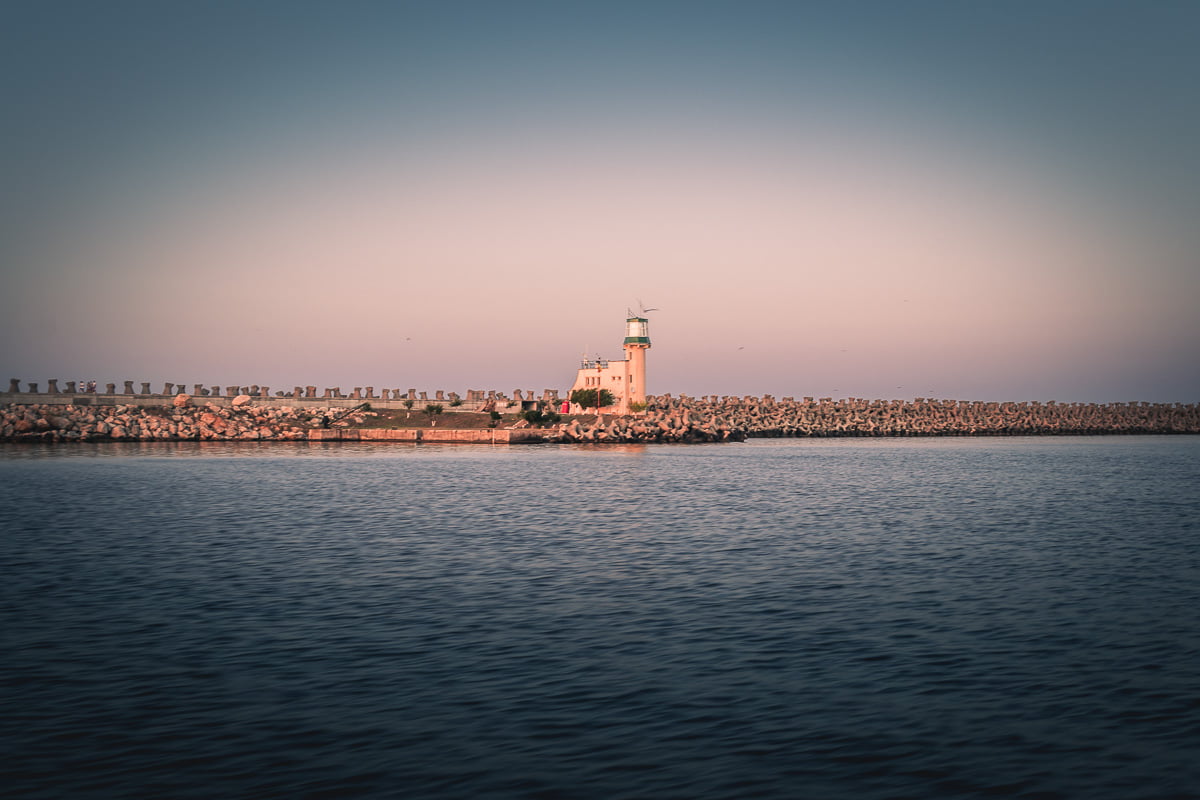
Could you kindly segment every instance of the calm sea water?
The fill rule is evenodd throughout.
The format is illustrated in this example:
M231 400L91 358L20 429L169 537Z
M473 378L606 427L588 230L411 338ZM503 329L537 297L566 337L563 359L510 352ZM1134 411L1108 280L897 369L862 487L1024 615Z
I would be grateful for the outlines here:
M863 798L915 797L1160 798L1200 797L1200 436L894 440L761 440L741 444L649 447L125 444L0 447L2 682L0 793L10 797Z

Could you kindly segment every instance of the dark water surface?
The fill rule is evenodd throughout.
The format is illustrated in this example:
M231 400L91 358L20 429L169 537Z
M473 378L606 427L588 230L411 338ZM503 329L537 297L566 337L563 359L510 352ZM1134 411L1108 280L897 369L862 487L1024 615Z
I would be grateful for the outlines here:
M12 797L884 798L909 797L1167 798L1200 795L1200 436L901 440L760 440L744 444L599 448L288 444L0 446L1 795Z

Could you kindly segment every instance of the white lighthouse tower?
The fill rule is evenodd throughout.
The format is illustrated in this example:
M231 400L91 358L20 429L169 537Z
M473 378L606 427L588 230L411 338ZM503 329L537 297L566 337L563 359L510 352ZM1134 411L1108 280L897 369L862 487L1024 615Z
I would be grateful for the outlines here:
M631 414L631 403L645 404L646 400L646 352L651 346L648 330L648 319L630 313L626 320L626 333L623 345L625 360L612 361L601 358L584 357L571 391L579 389L596 389L609 391L614 399L613 405L600 409L601 413ZM588 410L572 404L573 413L583 413Z

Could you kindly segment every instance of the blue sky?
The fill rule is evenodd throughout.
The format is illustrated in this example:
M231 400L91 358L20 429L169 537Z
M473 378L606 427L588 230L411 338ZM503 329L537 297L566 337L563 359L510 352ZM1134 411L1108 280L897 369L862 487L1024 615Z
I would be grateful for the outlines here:
M650 392L982 399L1197 401L1200 390L1196 219L1200 220L1199 3L1070 2L612 3L143 3L7 2L0 44L6 124L0 132L0 238L2 363L10 377L201 383L446 388L568 388L582 352L617 357L626 307L651 304Z

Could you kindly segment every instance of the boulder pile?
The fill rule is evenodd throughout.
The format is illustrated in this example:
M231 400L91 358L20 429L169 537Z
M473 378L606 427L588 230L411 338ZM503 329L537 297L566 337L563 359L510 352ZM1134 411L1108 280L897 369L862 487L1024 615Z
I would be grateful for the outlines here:
M686 412L711 424L754 437L786 437L992 435L1124 434L1143 433L1200 433L1200 404L1154 404L1143 402L1100 404L1085 403L956 401L919 398L913 401L813 398L777 400L773 397L673 398L667 395L653 399L652 407L657 414Z
M742 441L746 438L744 431L711 415L705 415L687 408L676 407L649 411L644 415L604 418L584 422L578 418L549 430L544 437L546 441L557 442L631 443L708 442Z
M651 398L647 412L636 416L577 417L538 432L542 441L570 443L676 443L741 441L750 437L789 437L1122 434L1200 433L1200 404L1155 404L1140 402L1105 404L1014 402L1004 403L922 399L911 401L795 399L711 397L696 398L663 396ZM196 407L190 395L180 394L161 406L12 404L0 408L0 441L216 440L291 441L328 438L308 433L316 428L358 426L377 412L363 410L307 409L257 404L247 395L235 397L230 408L208 402Z
M65 441L158 440L180 441L187 440L278 440L283 441L308 439L307 431L320 424L321 412L313 413L290 408L257 407L246 402L227 409L210 403L195 407L185 394L173 399L172 405L163 407L46 405L9 405L0 409L0 440L58 442ZM339 423L346 424L355 418L360 424L366 412L360 412Z

